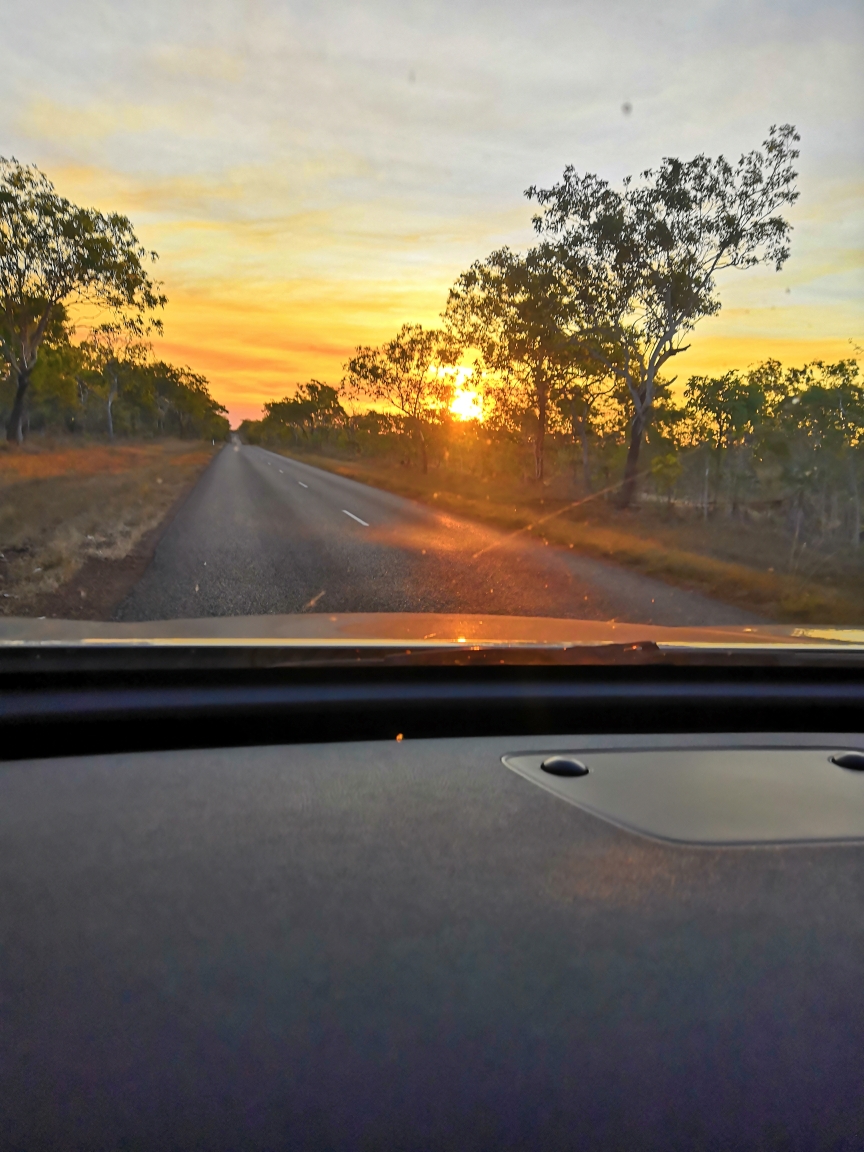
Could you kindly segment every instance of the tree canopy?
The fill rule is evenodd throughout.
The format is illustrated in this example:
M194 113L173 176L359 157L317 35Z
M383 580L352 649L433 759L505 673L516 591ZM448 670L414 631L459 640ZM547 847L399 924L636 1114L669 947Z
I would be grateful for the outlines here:
M409 420L420 445L421 464L424 474L428 468L425 426L431 413L448 402L452 382L440 369L448 358L443 334L436 330L424 330L420 324L405 324L394 337L378 347L360 346L346 364L343 385L348 395L355 398L382 401Z
M145 437L168 435L224 440L230 431L225 408L212 397L206 378L186 367L178 367L155 358L147 344L133 344L120 347L85 341L80 344L46 338L31 376L26 412L28 430ZM0 422L14 403L14 383L9 378L0 384Z
M49 178L36 167L0 157L0 346L16 390L7 425L7 438L20 440L24 401L39 350L52 325L65 318L70 307L87 303L114 323L143 338L149 330L160 330L161 322L154 314L165 305L167 299L146 268L157 256L141 245L127 216L82 208L57 194Z
M701 154L689 161L666 157L657 169L646 169L637 181L626 177L620 192L594 174L579 175L572 166L565 169L562 181L548 189L529 188L526 195L542 208L534 218L536 232L556 241L560 265L570 276L577 330L573 338L589 339L594 357L624 382L632 408L630 440L621 500L628 504L635 491L639 455L655 399L657 378L666 363L685 349L684 341L699 320L720 310L716 275L725 270L771 263L779 270L789 256L791 226L779 210L797 200L795 162L799 137L793 126L772 127L761 149L743 155L733 167L722 155L714 159Z
M542 480L550 391L561 386L579 356L579 349L570 336L571 307L569 287L553 248L546 243L521 256L506 247L475 263L458 278L450 292L443 317L454 346L461 349L472 346L480 350L482 367L515 379L533 410L536 422L534 437L535 477Z
M314 379L307 383L297 386L293 396L286 396L282 400L265 402L265 423L271 426L279 426L313 431L319 428L333 428L345 422L346 414L339 401L337 389Z

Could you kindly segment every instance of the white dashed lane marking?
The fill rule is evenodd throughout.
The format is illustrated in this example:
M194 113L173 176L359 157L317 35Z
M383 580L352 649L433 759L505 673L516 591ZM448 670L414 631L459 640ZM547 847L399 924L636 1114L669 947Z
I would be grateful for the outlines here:
M343 508L342 512L363 526L368 527L369 524L354 514L347 510Z
M308 489L308 485L302 482L303 481L298 481L298 484L303 487Z

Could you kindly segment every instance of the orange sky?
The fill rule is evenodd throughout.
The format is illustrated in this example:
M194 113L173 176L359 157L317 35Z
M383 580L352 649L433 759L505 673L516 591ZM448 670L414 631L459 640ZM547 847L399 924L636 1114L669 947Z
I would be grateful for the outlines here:
M864 234L860 60L862 9L850 0L826 0L816 9L772 0L661 1L649 9L633 0L460 5L451 0L421 7L375 0L361 6L344 2L171 3L151 0L145 10L89 0L45 0L52 36L41 35L24 0L8 0L7 22L19 31L0 78L1 153L39 164L70 199L130 215L143 242L161 253L158 270L170 299L158 354L204 372L235 423L312 376L336 384L345 358L358 343L385 340L406 320L435 325L453 279L472 261L505 242L522 249L533 240L524 187L553 183L568 162L615 181L668 155L737 154L760 144L770 123L793 121L801 130L800 201L792 210L792 256L783 272L730 273L720 283L723 311L697 328L690 351L675 364L679 375L744 366L772 355L788 363L849 355L852 341L864 344L861 301Z

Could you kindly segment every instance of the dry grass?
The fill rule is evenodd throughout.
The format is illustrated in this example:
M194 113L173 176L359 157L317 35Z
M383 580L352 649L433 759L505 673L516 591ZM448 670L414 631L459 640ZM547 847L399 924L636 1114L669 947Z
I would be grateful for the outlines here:
M207 465L215 450L209 445L177 441L114 445L58 442L0 449L0 613L26 616L31 603L69 581L91 556L112 560L124 559L146 534L157 527L174 504Z
M864 619L864 556L855 557L849 549L836 556L817 553L803 558L789 571L789 539L774 526L719 518L704 522L697 514L646 506L624 513L605 500L595 499L575 507L564 480L526 491L526 484L497 477L490 480L441 468L424 475L397 465L289 453L306 462L349 477L509 531L525 531L551 543L614 562L678 585L692 589L782 622L858 624Z

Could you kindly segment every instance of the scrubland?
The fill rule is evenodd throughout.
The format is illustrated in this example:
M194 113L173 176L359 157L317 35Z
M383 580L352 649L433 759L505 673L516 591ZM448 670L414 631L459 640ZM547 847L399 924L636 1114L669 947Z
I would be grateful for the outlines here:
M201 473L217 450L208 443L171 440L107 443L34 439L21 446L0 446L0 611L6 615L30 615L60 598L58 615L92 615L99 619L117 584L111 567L140 551ZM85 567L89 577L76 589L69 588Z

